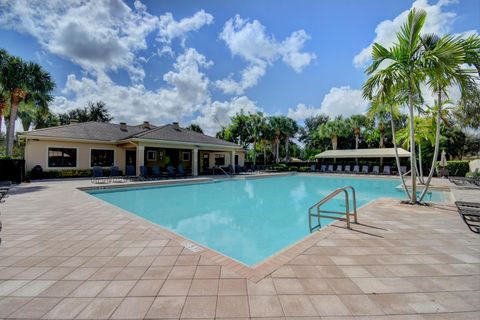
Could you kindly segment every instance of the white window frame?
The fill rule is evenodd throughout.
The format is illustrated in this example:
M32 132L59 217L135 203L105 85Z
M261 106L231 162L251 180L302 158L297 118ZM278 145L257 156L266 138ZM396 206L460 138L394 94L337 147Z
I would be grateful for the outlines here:
M113 152L113 166L117 165L116 164L116 152L115 148L100 148L96 147L94 148L89 148L89 155L88 166L91 168L93 168L93 166L91 166L92 158L92 151L95 150L112 150ZM106 166L108 167L101 167L104 168L110 168L110 166Z
M58 146L54 146L48 145L46 148L46 166L44 166L48 169L54 169L52 170L61 169L67 169L65 170L72 169L78 169L79 167L79 149L78 147L66 146L61 146L63 145ZM52 148L57 148L72 149L76 149L76 166L74 167L50 167L49 164L49 149Z
M191 161L191 156L190 152L183 151L182 154L182 160L183 162L187 162ZM187 159L185 159L185 155L188 155Z
M146 161L157 161L157 151L155 150L147 150L146 155ZM153 154L155 156L151 159L150 157L149 159L149 154Z

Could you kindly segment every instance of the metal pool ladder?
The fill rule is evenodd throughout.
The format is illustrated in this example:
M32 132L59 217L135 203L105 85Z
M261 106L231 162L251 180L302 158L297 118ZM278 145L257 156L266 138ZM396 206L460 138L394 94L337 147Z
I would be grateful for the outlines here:
M353 216L354 218L354 223L358 223L357 220L357 210L355 189L351 186L345 186L337 189L312 206L308 209L309 221L309 226L310 232L321 227L321 223L320 218L326 218L344 221L346 221L347 227L350 230L350 217ZM345 212L325 210L321 209L321 206L333 198L337 195L343 192L345 196L345 205L346 209ZM350 212L349 203L349 188L352 192L353 200L353 213ZM317 217L318 223L316 226L312 227L312 218Z

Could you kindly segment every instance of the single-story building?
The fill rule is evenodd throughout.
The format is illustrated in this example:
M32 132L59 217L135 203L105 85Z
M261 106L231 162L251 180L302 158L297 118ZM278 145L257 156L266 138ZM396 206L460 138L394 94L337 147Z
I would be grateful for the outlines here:
M208 172L215 166L244 165L245 157L245 150L239 145L203 134L181 128L177 122L160 126L155 126L146 121L140 125L127 125L126 123L84 122L24 132L18 136L25 141L25 154L26 170L30 171L35 165L40 165L44 171L72 169L90 169L94 166L108 167L117 166L125 172L127 166L134 165L139 175L141 166L151 167L158 166L164 169L168 164L176 167L180 164L191 171L194 176Z

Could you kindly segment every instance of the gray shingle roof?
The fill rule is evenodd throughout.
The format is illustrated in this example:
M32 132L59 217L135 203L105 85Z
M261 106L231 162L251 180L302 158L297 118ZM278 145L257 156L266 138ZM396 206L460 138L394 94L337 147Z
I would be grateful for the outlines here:
M54 137L76 139L110 141L115 141L125 139L131 136L147 130L139 126L128 126L126 131L120 130L120 124L97 122L86 122L82 123L77 123L61 126L35 130L25 133L27 135L33 137L37 136L40 137Z
M144 129L142 125L132 126L128 126L126 131L120 130L120 124L97 122L85 122L83 123L76 123L68 125L48 128L35 130L22 134L31 137L42 137L63 138L89 140L108 141L113 142L133 138L157 140L184 142L215 145L231 147L241 147L236 144L192 131L175 126L171 124L158 127L151 125L151 129Z
M172 141L186 142L202 144L206 144L226 146L233 147L241 147L234 143L189 130L170 124L162 126L135 135L134 138L145 139Z

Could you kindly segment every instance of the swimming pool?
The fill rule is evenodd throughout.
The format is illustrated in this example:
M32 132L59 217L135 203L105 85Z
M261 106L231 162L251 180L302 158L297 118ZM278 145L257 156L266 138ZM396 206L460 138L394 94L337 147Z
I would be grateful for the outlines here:
M399 179L382 179L311 175L292 175L254 179L232 179L207 183L132 188L88 191L94 196L162 226L174 232L250 266L254 265L303 238L309 234L307 209L338 187L350 185L357 190L357 207L382 197L404 198L403 191L398 188ZM325 204L326 209L344 211L345 201L342 194ZM431 201L443 202L443 192L433 192L428 195ZM322 218L322 226L332 222Z

